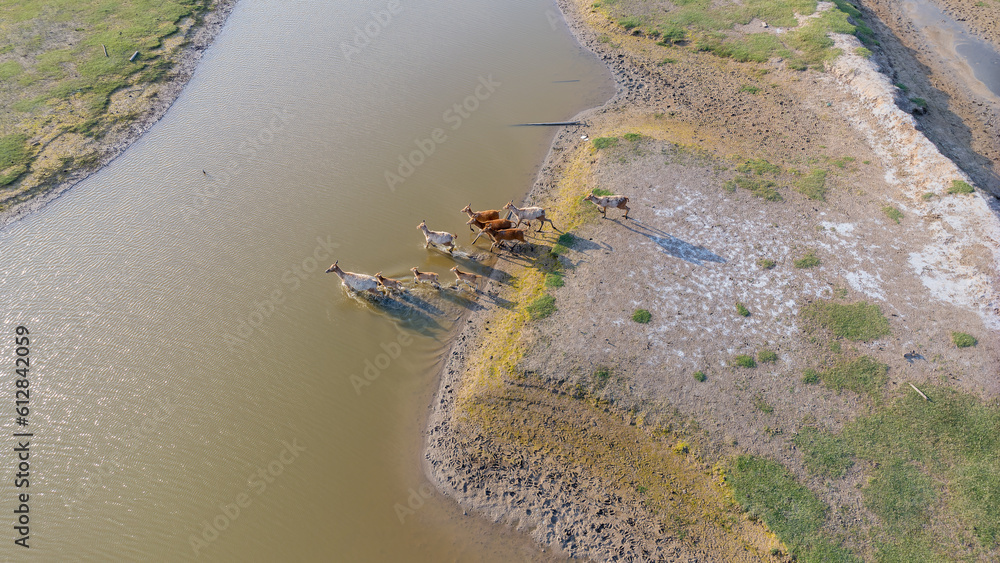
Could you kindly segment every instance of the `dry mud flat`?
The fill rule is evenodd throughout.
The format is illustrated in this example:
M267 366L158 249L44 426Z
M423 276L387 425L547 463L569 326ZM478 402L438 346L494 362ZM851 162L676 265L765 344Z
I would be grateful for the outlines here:
M991 399L998 396L1000 305L998 208L978 195L947 194L953 181L969 179L920 134L912 117L895 107L892 83L864 58L845 54L827 74L789 72L767 66L739 65L701 53L655 47L652 41L623 34L578 3L560 3L579 39L611 66L620 91L605 107L583 114L590 127L560 132L528 200L551 209L556 225L575 236L560 240L550 231L532 235L533 248L501 256L487 290L494 305L472 314L447 358L428 430L427 471L441 490L475 513L514 525L569 556L606 560L742 561L785 559L786 549L759 521L748 519L720 482L725 462L735 454L756 454L782 462L832 507L823 531L866 559L875 551L862 532L877 522L864 506L860 489L869 467L859 462L839 481L808 475L791 438L805 422L836 432L864 409L865 398L802 382L802 373L826 360L868 356L888 366L888 395L900 396L914 386L947 385ZM876 304L888 320L890 335L869 341L835 343L810 330L799 314L806 305L819 302ZM631 221L610 209L606 220L580 198L596 187L631 197ZM826 172L825 200L810 199L793 188L801 178L790 170ZM726 185L736 177L774 181L775 202ZM530 320L523 306L544 292L554 297L556 310L546 318ZM738 166L757 157L780 166L781 172L741 172ZM976 334L980 345L959 350L950 341L951 330ZM751 369L734 365L737 355L760 357L765 349L777 356ZM648 325L630 319L639 307L652 312ZM810 268L793 265L811 252L819 262ZM561 273L562 285L541 283L552 272ZM857 46L852 38L838 37L847 54ZM591 141L600 137L616 139L598 150ZM736 302L746 306L749 316L737 314Z

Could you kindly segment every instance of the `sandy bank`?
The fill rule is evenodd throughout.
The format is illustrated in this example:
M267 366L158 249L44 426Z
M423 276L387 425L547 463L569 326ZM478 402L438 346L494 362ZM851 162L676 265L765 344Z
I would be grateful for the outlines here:
M720 482L727 458L750 453L781 461L832 508L821 533L868 559L875 549L860 491L870 468L859 462L841 481L829 482L807 473L791 439L804 423L836 431L865 410L865 398L802 382L802 371L864 355L887 365L889 396L905 393L909 385L945 384L988 398L1000 394L998 345L1000 233L994 204L978 195L947 194L952 181L969 178L922 136L914 119L895 106L892 83L869 61L850 53L824 74L785 71L778 65L742 65L685 49L671 49L625 33L589 10L589 2L559 3L579 41L609 64L620 91L607 105L578 115L591 126L559 132L527 201L550 208L557 225L576 236L560 241L552 231L532 236L533 248L499 259L488 290L495 305L473 313L447 356L427 432L427 473L443 492L474 513L530 532L539 542L570 555L598 560L782 560L788 552L766 528L740 510ZM834 343L807 331L798 313L815 302L876 303L889 320L891 335L873 341ZM757 178L738 166L752 158L765 158L782 169L769 177L776 197L762 198L726 184L738 177ZM595 187L630 196L633 221L610 209L607 221L579 199ZM815 200L799 192L802 174L823 171L825 196ZM555 297L556 312L533 321L524 306L543 293ZM947 336L955 329L977 334L980 346L957 350ZM737 355L765 358L762 351L773 352L753 370L736 366ZM598 149L580 136L616 138L612 147ZM630 320L638 307L652 312L648 325ZM819 262L801 269L794 263L811 252ZM846 53L854 52L853 38L839 38ZM925 360L913 363L903 356L915 349ZM555 271L565 283L544 287ZM951 530L960 524L941 519L940 529ZM747 318L736 313L736 302L750 310Z

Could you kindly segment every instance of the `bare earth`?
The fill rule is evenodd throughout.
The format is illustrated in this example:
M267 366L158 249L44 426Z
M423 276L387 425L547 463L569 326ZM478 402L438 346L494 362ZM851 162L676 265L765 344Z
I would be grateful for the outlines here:
M848 53L824 73L786 71L779 65L738 64L694 51L656 46L651 39L628 35L590 11L588 2L564 0L559 4L580 41L608 63L620 90L606 106L580 115L590 125L559 133L527 201L548 208L557 226L578 238L558 259L550 256L559 232L532 234L533 245L499 257L481 310L472 313L446 360L427 432L427 472L442 491L476 514L517 527L567 556L606 560L727 561L784 560L784 546L759 522L747 519L720 483L719 462L741 452L762 455L782 462L832 507L828 528L858 554L870 557L874 548L852 533L873 523L857 486L868 469L860 462L838 483L807 475L791 437L805 420L835 431L860 412L859 397L801 382L803 370L820 366L823 358L869 355L889 366L889 396L910 392L910 385L946 384L994 401L1000 394L1000 232L997 201L990 196L946 194L953 179L974 182L922 135L912 117L897 107L892 82L871 61ZM832 353L829 341L808 330L798 315L804 305L822 299L839 303L874 302L889 320L892 335L870 342L850 343ZM743 189L724 190L741 162L762 157L786 170L775 178L782 201L766 201ZM529 321L522 307L540 293L540 278L553 259L562 261L566 286L550 288L558 310L547 318ZM581 198L596 187L630 197L630 220L613 208L605 219ZM810 199L794 190L791 170L827 170L825 201ZM774 350L779 359L751 369L734 366L735 356ZM980 345L959 350L950 342L951 330L975 334ZM798 269L792 264L812 250L820 265ZM619 137L615 147L596 149L590 141L599 137ZM648 325L630 320L638 307L652 312ZM860 46L853 37L836 37L846 54ZM884 211L890 206L903 214L898 223ZM750 311L748 318L736 314L737 301ZM757 264L761 258L776 262L770 270ZM708 375L703 383L691 377L698 370Z

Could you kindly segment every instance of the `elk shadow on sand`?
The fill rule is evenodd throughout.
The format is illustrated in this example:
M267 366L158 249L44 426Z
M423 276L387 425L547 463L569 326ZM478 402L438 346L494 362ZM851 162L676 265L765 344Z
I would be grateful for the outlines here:
M623 227L637 234L647 237L659 246L662 251L667 254L699 266L707 262L726 263L726 260L706 248L692 244L674 236L660 229L637 222L632 222L636 229L623 223Z

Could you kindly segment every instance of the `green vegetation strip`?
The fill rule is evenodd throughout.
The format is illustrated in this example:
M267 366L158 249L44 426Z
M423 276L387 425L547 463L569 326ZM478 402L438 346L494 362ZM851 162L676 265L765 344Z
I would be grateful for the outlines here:
M788 547L792 555L803 562L837 562L860 561L846 550L836 545L821 529L826 518L828 507L816 494L797 482L792 474L779 463L758 456L744 455L736 458L727 471L725 479L733 491L735 499L751 517L761 519Z

